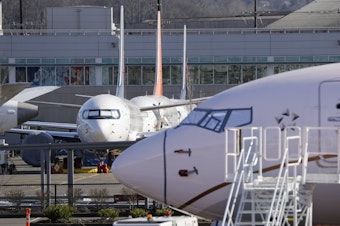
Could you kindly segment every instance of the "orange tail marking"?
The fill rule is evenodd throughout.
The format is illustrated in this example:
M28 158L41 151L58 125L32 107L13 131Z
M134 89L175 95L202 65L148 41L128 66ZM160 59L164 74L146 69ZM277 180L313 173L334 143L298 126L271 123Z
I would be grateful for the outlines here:
M161 13L159 9L157 17L157 42L156 65L156 74L154 90L154 95L158 96L162 96L163 95L163 91L162 72L162 54L161 35Z

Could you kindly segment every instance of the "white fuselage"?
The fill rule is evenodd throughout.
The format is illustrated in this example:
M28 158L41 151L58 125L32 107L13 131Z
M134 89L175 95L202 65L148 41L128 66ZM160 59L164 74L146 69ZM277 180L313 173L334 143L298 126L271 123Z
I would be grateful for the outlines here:
M102 94L91 98L83 104L78 113L77 120L77 130L79 138L82 142L129 141L136 141L143 133L150 132L155 132L165 128L167 128L178 125L181 119L180 115L182 115L186 116L190 111L183 111L179 114L177 110L178 107L173 107L161 109L142 111L140 110L146 107L152 107L172 104L173 102L165 96L142 96L133 98L130 101L122 98L107 94Z
M149 197L200 216L212 219L222 219L231 184L226 180L226 169L231 162L226 162L226 149L230 144L226 145L225 129L237 127L277 127L283 129L290 126L307 127L340 127L340 63L325 66L313 67L271 76L238 86L225 91L209 99L201 104L189 114L189 116L176 127L168 129L137 143L123 152L113 164L112 171L115 177L123 184ZM314 222L323 223L335 223L340 222L340 216L333 211L340 207L340 199L337 194L340 190L340 185L317 185L314 192ZM280 164L279 160L263 166L267 167ZM273 143L278 142L270 135L266 138ZM181 172L188 172L190 176L181 176ZM313 148L322 150L321 146L311 146ZM328 212L321 209L331 206ZM269 152L268 155L276 156L278 154ZM313 164L317 168L321 165ZM334 191L330 195L329 191Z

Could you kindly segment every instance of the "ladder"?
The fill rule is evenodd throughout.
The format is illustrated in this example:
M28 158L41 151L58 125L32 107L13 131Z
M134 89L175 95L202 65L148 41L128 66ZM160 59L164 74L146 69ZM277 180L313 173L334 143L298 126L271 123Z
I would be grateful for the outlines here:
M296 226L302 224L311 225L312 190L312 186L303 185L301 176L297 175L296 167L301 164L301 158L294 162L289 162L289 142L294 141L301 142L301 136L300 132L296 135L287 135L285 132L284 141L284 152L282 156L277 176L263 176L262 170L255 170L259 165L262 166L263 157L262 146L262 129L255 135L252 129L250 135L242 137L242 148L238 155L238 160L234 175L233 181L229 195L223 218L222 225L234 226L249 225L266 225L270 226L279 225ZM300 144L297 148L301 148Z

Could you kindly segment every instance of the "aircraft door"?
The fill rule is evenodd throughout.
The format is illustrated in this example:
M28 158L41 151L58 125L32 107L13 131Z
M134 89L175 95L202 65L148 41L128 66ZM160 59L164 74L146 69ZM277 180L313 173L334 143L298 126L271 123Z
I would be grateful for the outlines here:
M340 81L328 81L320 84L319 95L319 110L319 123L320 129L315 131L311 130L309 134L309 147L318 147L319 152L326 156L326 155L331 156L338 153L339 141L338 129L340 128ZM330 168L335 167L337 163L334 159L329 159L321 157L321 159L317 162L325 168ZM318 137L318 139L313 139L310 137L314 135ZM314 150L307 150L310 151L316 151Z
M332 82L325 82L320 85L320 115L319 122L321 127L340 127L340 81L336 81Z

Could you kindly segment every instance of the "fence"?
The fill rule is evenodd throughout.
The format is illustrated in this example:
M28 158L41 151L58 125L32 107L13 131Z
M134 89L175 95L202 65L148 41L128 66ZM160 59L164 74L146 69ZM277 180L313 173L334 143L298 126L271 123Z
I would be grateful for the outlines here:
M39 184L7 185L0 185L0 209L3 210L23 209L28 207L32 209L42 210L45 207L49 205L64 204L70 204L76 206L78 209L83 208L90 210L98 210L98 209L111 207L118 208L134 208L132 207L148 208L155 203L123 186L119 183L98 183L94 184L73 184L72 189L69 189L69 184L57 184L43 185ZM45 192L49 190L51 192Z

